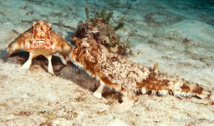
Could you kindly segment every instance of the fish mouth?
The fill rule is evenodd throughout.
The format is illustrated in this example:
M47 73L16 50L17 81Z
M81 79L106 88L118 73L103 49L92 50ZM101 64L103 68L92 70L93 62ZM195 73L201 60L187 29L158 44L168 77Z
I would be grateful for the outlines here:
M46 44L48 42L44 39L38 39L34 41L33 44L37 43L41 43L42 45L42 43Z
M45 39L40 39L36 40L36 42L43 42L47 43Z

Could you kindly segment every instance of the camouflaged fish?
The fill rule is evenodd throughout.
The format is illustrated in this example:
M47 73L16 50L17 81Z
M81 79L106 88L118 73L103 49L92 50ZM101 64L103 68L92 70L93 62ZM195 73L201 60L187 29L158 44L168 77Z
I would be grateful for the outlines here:
M64 40L52 30L52 24L44 21L38 21L33 23L31 28L26 31L17 38L10 44L9 43L8 49L9 55L16 52L20 50L23 50L29 52L29 58L24 64L22 67L22 68L29 69L32 62L32 59L40 55L41 55L45 56L48 60L48 72L52 74L54 74L54 73L51 61L52 57L52 54L57 53L61 54L64 57L60 57L62 60L63 61L65 60L63 58L69 59L68 57L70 52L72 51L72 47L69 43ZM66 62L64 62L62 63L66 64Z
M79 39L74 36L73 35L73 39L76 43L77 47L75 47L73 51L72 58L73 62L78 66L85 69L91 76L96 77L96 79L100 81L100 87L94 92L94 96L98 98L102 98L102 91L104 86L106 85L110 87L115 89L120 92L124 95L124 102L135 101L137 92L141 92L143 94L170 95L173 95L177 97L194 97L205 100L212 104L213 104L214 98L211 91L207 90L200 86L196 83L192 83L179 78L170 76L162 73L157 70L156 67L152 68L148 68L141 65L133 62L124 57L112 52L108 49L102 45L85 39Z

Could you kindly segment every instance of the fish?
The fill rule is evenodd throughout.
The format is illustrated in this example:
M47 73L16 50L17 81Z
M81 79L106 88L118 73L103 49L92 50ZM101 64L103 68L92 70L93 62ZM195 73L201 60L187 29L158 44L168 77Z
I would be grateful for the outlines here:
M59 53L61 55L59 55L63 63L66 64L69 59L69 53L72 52L73 47L65 40L61 37L54 31L52 29L52 24L45 21L40 20L32 23L32 27L23 33L12 42L8 45L8 49L7 50L10 57L13 53L17 52L21 50L29 52L29 57L27 61L22 65L22 68L27 69L29 69L32 63L33 58L37 57L37 56L41 55L45 56L48 60L48 72L54 75L54 73L51 59L53 54Z
M73 50L72 54L69 55L75 65L82 69L87 71L87 72L91 77L95 77L100 83L100 85L96 91L92 94L97 98L102 98L102 93L104 86L107 86L114 89L119 92L123 94L123 101L124 105L130 102L134 105L134 103L138 100L136 95L140 92L142 94L151 94L161 96L165 96L172 95L176 97L184 97L200 99L205 101L205 102L214 105L214 99L213 92L209 90L204 88L197 83L193 83L177 77L163 73L158 70L158 64L156 63L153 68L149 68L142 65L138 63L133 62L129 60L125 57L113 52L104 46L96 42L90 41L86 38L80 39L73 35L72 39L76 42L76 46Z

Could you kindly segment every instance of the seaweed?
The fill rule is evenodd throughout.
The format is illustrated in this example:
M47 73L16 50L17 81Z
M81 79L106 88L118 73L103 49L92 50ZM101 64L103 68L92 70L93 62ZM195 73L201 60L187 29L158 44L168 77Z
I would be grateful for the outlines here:
M92 20L96 18L100 18L104 20L103 21L107 24L109 24L110 20L113 18L113 12L111 11L108 12L104 9L103 9L100 11L95 12L94 16L91 16L90 18L89 14L89 10L87 6L85 9L85 11L87 20L91 20L90 19Z
M113 19L113 14L114 14L111 10L108 12L104 9L103 9L100 11L95 12L94 17L93 15L90 19L89 12L89 10L87 6L85 9L85 11L87 20L93 20L99 18L101 18L102 19L104 23L109 24L111 19ZM115 32L116 31L124 27L124 21L123 23L122 21L118 23L114 28ZM94 23L91 25L96 26L96 24Z
M134 45L129 41L129 36L126 41L124 43L124 48L130 48Z
M114 28L115 32L116 31L119 29L120 29L124 27L124 22L119 22L121 23L117 23L119 24L115 27Z
M105 9L100 10L102 11L98 11L96 12L94 17L97 18L102 18L105 22L106 23L108 24L109 22L113 17L113 12L110 11L108 12L107 13Z
M87 7L86 6L85 11L87 20L89 20L89 12Z
M116 47L116 45L120 45L120 44L119 40L118 42L116 42L109 44L109 48L112 47Z
M116 30L118 30L124 27L124 23L121 21L114 27L112 26L110 22L113 18L113 14L115 14L111 11L107 11L104 9L98 11L94 13L94 15L89 14L89 8L86 7L85 10L86 18L87 18L85 22L79 22L77 28L76 33L75 31L75 36L81 39L86 37L92 41L94 41L103 45L113 51L121 55L127 55L132 53L130 47L131 49L132 44L128 41L128 38L125 42L121 42L119 38L120 38L120 36L116 34Z

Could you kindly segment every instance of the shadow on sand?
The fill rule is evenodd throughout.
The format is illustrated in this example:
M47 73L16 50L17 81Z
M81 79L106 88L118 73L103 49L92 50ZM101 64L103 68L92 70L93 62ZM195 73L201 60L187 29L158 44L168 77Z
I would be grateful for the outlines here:
M57 76L71 81L75 83L81 87L79 88L83 88L92 92L93 92L99 87L100 83L94 78L90 76L89 76L85 70L80 69L71 62L67 62L69 63L67 65L63 65L60 58L56 56L53 56L52 61L53 68L56 75ZM5 62L13 64L20 64L20 65L24 64L27 60L29 56L29 53L24 51L21 51L17 53L12 54L9 58L6 50L0 50L0 59L4 61L2 62ZM112 89L107 86L106 85L103 91L103 97L107 98L116 99L119 101L117 102L122 102L122 94ZM39 56L35 58L34 58L32 62L32 66L31 67L35 65L41 66L42 69L47 72L48 60L43 56Z

